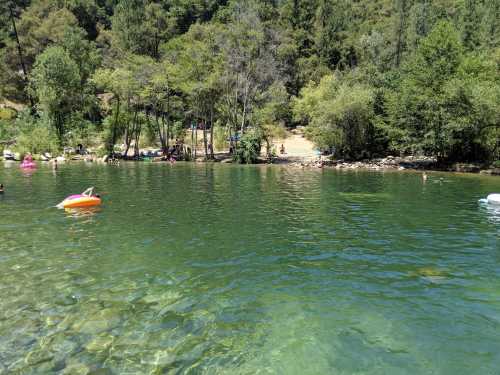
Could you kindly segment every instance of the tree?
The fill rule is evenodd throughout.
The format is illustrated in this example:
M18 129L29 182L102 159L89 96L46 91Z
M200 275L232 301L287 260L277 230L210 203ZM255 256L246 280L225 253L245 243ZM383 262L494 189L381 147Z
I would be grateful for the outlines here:
M284 85L280 82L275 82L263 95L264 97L264 104L255 111L255 125L260 131L262 138L266 145L266 157L271 157L273 152L272 147L272 141L276 138L286 138L286 133L285 126L286 122L291 122L290 116L291 114L291 110L289 104L289 96Z
M170 42L168 46L167 60L171 65L170 74L176 82L176 86L183 92L190 109L187 115L187 119L202 125L203 132L204 154L206 159L213 158L213 125L219 91L218 83L219 79L219 69L221 62L221 57L217 35L223 31L216 25L193 25L188 33ZM206 128L210 126L210 153L209 151ZM194 144L194 151L196 156L196 148Z
M375 120L374 109L374 96L372 91L367 87L360 84L351 84L341 81L333 75L324 77L318 85L313 84L305 88L301 93L300 98L295 101L293 108L296 119L307 124L306 133L311 140L321 149L328 150L334 148L336 155L350 159L356 159L373 156L373 148Z
M414 153L419 152L437 156L441 160L471 160L484 159L487 147L484 130L498 128L498 119L494 114L498 107L495 103L498 97L498 67L491 63L485 63L487 56L464 55L458 32L449 22L442 22L437 24L427 38L423 39L397 90L389 95L388 110L392 127L396 132L392 137L396 147L401 151Z
M395 59L395 63L396 67L399 67L402 58L402 54L404 49L404 37L408 8L408 0L397 0L397 6L398 18L396 30L396 36Z
M267 38L264 27L254 8L242 8L235 15L229 31L225 36L222 46L223 64L220 82L222 86L222 99L219 106L220 111L231 131L244 133L247 127L254 124L253 113L262 104L262 94L276 81L280 79L276 58L272 52L275 48L273 39Z
M169 143L169 139L173 136L172 127L173 123L179 116L179 114L182 110L182 99L179 95L179 89L176 85L175 69L167 62L159 63L151 62L151 75L147 83L143 88L142 93L146 107L146 114L148 122L158 136L162 150L165 155L168 153Z
M70 56L68 52L61 47L57 46L53 46L47 48L44 52L37 57L31 77L31 87L34 94L38 101L40 110L49 118L50 122L56 130L60 146L64 145L64 138L66 129L66 125L70 116L77 108L78 96L81 80L77 64Z
M23 50L20 42L19 37L17 30L15 17L14 14L14 5L10 2L8 2L7 7L8 7L8 11L12 25L12 28L15 36L17 48L19 56L19 61L22 69L23 75L24 80L27 87L28 82L28 78L27 71L23 54ZM28 95L29 100L32 108L34 107L34 102L30 95Z
M112 94L110 100L115 101L112 109L113 119L108 119L107 125L111 127L108 136L109 151L113 152L118 137L123 136L125 148L123 155L127 156L133 142L135 158L139 156L139 142L143 126L150 121L149 114L153 112L156 120L160 121L159 117L165 116L164 108L165 82L162 76L163 72L160 65L151 58L146 56L132 55L126 55L117 67L113 69L102 69L97 71L92 80L98 88Z
M349 2L342 0L320 0L319 3L316 16L315 35L315 42L317 54L328 67L332 69L339 67L352 67L357 65L357 59L353 48L346 41L346 33L352 12L349 7Z
M146 44L145 48L148 54L155 59L159 59L160 55L160 45L166 41L173 33L173 20L169 19L168 14L159 3L149 3L145 8L144 35Z
M113 46L123 53L145 53L146 51L145 35L144 31L145 7L145 0L120 0L116 6L114 12L112 19L112 24Z

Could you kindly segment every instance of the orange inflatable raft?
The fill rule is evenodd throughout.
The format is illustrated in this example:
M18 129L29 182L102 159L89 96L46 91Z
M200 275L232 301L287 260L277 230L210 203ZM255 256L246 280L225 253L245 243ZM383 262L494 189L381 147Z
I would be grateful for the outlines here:
M101 204L101 199L96 196L90 196L80 194L74 195L68 197L63 201L59 204L63 208L80 208L97 206Z

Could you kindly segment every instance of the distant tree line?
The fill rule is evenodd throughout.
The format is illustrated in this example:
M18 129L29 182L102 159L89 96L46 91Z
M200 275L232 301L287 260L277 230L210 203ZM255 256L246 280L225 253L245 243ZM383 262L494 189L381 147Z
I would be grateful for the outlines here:
M279 1L257 0L4 0L0 7L0 99L23 103L30 109L13 117L0 113L0 140L16 139L19 147L32 151L57 150L69 143L101 141L111 153L116 144L124 144L127 151L138 154L141 141L146 139L166 150L193 125L203 130L201 142L204 158L213 158L213 145L235 138L239 140L235 156L242 162L253 162L262 145L271 154L271 141L287 127L304 126L306 134L320 149L334 150L337 157L356 159L376 157L391 153L431 155L442 161L491 161L500 159L500 0L285 0Z

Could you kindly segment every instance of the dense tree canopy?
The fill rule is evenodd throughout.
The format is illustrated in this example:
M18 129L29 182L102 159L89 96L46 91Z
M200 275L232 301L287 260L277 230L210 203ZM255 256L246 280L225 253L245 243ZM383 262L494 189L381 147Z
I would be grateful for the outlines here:
M0 124L4 137L22 134L16 128L39 126L57 136L59 147L78 139L77 135L91 132L113 151L116 143L139 152L139 144L147 140L167 151L172 140L193 126L203 130L202 145L206 159L213 157L214 138L223 133L222 140L242 139L239 159L252 162L255 146L265 145L269 153L272 138L282 134L285 127L305 126L307 135L321 149L335 150L337 156L354 159L378 156L389 153L433 155L444 161L459 160L489 161L499 159L500 107L500 0L285 0L279 1L247 0L6 0L0 6L0 100L26 104L32 111Z

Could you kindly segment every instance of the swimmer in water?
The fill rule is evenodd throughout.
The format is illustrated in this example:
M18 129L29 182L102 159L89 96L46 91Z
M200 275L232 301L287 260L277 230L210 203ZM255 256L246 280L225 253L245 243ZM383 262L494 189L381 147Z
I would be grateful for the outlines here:
M2 184L0 184L0 194L3 194L4 192L4 185Z

